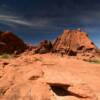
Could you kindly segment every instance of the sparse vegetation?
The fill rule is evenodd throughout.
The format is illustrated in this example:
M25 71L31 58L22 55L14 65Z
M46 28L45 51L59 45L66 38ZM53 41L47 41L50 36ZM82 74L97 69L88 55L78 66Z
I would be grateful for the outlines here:
M88 62L99 64L100 64L100 59L95 59Z
M0 58L7 59L11 57L11 55L6 53L2 53L4 54L0 54Z
M40 61L41 63L42 59L43 58L34 58L34 61Z

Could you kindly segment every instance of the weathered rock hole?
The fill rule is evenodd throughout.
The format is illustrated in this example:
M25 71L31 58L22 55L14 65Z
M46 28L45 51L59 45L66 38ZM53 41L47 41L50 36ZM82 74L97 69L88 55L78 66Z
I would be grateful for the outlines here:
M68 53L69 56L76 56L77 54L77 52L75 51L70 50Z
M65 90L63 86L57 86L59 85L55 86L51 86L52 91L58 96L67 96L71 94L66 90Z
M41 77L39 76L32 76L28 79L31 80L36 80Z
M80 46L76 49L78 50L82 50L86 47L84 46Z
M0 88L0 96L3 96L6 92L8 89L4 89Z
M79 94L73 93L75 92L68 91L68 88L71 86L69 85L64 86L66 85L50 85L51 89L56 96L60 97L64 97L71 96L79 98L86 98L88 97L84 97Z

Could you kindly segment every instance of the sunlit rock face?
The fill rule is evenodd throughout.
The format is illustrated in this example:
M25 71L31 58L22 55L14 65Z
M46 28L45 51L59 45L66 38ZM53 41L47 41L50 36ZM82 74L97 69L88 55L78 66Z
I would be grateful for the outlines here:
M94 44L88 36L88 34L84 32L79 29L75 29L77 30L64 30L63 34L59 36L58 36L53 45L55 51L62 52L63 52L70 55L76 55L77 53L90 52L95 52L96 48L95 44Z

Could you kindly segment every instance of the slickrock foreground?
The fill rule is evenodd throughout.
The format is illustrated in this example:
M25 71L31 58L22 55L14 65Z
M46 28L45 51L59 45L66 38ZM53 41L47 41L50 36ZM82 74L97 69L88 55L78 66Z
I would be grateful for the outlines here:
M33 55L32 53L24 53L19 56L20 57L14 58L4 59L0 59L0 100L100 100L100 65L87 62L70 57L66 56L62 57L61 55L51 54L37 54Z

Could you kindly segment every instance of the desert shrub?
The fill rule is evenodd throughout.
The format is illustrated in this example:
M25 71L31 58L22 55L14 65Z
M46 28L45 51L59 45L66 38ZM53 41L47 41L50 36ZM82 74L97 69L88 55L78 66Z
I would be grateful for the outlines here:
M88 62L99 64L100 64L100 59L95 59Z
M7 59L11 57L11 55L6 53L2 53L1 55L0 53L0 58L2 58Z
M34 58L34 61L40 61L41 63L42 59L43 58Z

